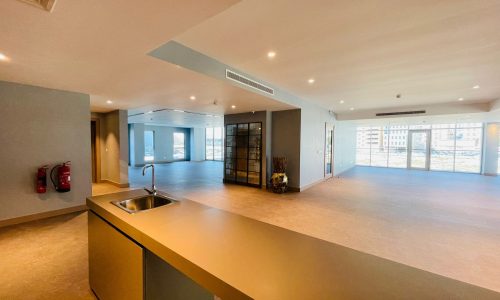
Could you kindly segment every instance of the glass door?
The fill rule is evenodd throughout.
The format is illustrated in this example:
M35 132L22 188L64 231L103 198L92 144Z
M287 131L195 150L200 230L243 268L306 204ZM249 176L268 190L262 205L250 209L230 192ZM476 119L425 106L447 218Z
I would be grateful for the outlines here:
M408 156L408 169L416 169L429 170L430 160L430 148L431 130L409 130L408 141L408 149L409 147Z
M325 127L325 143L324 164L324 177L331 177L333 172L333 138L334 130L333 126L326 122Z

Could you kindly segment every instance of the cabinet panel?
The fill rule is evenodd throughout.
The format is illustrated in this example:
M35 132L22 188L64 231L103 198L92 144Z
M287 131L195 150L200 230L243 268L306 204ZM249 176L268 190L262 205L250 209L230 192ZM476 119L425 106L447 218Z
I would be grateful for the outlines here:
M213 300L214 296L198 284L151 252L146 251L145 258L147 288L146 297L147 300L167 299L170 300L184 300L188 299L203 300Z
M89 280L91 288L100 300L131 299L144 299L144 285L143 266L144 258L143 248L118 231L90 210L88 213L88 233L89 255Z

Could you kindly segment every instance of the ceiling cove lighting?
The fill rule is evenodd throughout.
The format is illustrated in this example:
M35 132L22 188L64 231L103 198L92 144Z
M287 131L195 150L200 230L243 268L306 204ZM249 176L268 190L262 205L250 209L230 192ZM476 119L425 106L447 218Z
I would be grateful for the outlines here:
M310 78L309 80L308 78L308 83L311 84L312 84L316 81L315 80L314 78Z
M267 53L267 57L270 59L271 59L275 58L276 54L276 52L274 51L270 51Z
M203 116L210 116L218 118L222 118L224 116L220 115L216 115L203 113L188 111L173 109L165 108L161 108L163 109L157 109L152 111L135 113L135 114L128 115L128 117L132 117L142 115L151 114L149 113L166 112L175 112L177 111L182 112L188 114Z
M473 85L473 89L478 89L481 87L479 85L475 85L474 87Z
M106 102L107 104L111 104L114 102L110 100L107 100Z
M1 53L0 54L0 61L9 61L9 59L5 54Z

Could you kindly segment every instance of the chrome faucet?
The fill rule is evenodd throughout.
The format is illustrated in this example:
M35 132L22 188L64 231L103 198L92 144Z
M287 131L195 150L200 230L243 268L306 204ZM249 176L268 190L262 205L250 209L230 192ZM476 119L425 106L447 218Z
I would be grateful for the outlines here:
M148 192L149 194L156 195L157 193L156 187L155 184L155 178L154 165L152 164L148 165L145 165L142 170L142 175L145 176L145 173L146 169L151 167L152 169L152 182L151 189L144 188L144 190Z

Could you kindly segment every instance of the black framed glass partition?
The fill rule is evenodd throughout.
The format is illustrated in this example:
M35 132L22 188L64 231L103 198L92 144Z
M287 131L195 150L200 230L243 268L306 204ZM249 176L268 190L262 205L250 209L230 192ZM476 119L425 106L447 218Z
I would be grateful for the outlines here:
M227 182L259 187L262 185L262 172L261 168L262 164L262 122L249 123L227 124L225 132L225 163L224 182Z

